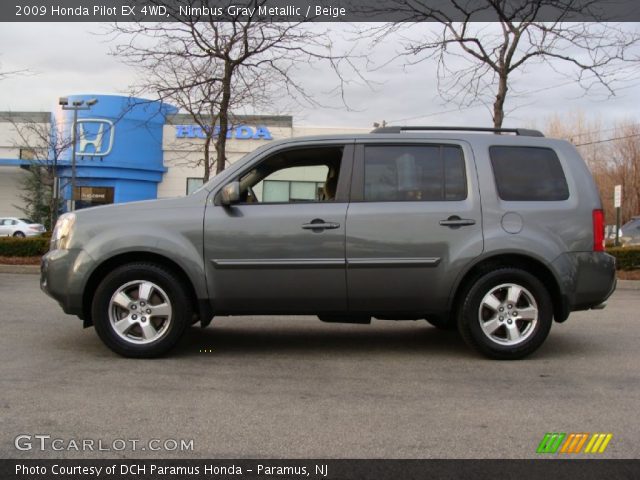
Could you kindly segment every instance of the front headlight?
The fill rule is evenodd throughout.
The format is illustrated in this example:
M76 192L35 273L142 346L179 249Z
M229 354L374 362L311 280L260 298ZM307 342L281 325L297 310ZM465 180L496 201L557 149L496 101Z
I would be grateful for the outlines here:
M75 226L76 215L73 213L65 213L59 217L52 233L50 246L50 250L54 250L59 249L63 250L67 248L72 235L74 224Z

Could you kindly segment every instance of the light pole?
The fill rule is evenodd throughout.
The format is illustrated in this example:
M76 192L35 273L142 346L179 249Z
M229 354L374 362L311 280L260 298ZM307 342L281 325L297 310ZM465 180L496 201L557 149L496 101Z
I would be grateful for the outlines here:
M68 98L62 96L59 100L59 104L62 108L62 110L71 110L75 113L73 114L72 135L72 167L71 190L71 211L75 210L75 199L76 167L76 154L77 132L77 127L78 111L83 110L91 110L89 109L99 101L94 98L86 101L82 100L74 100L70 107Z

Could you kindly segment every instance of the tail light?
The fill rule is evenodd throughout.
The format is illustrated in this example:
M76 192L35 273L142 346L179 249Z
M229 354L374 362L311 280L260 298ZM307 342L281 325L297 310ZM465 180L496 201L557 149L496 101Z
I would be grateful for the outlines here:
M604 223L604 214L602 209L594 209L592 213L593 225L593 251L604 251L605 242L604 233L605 226Z

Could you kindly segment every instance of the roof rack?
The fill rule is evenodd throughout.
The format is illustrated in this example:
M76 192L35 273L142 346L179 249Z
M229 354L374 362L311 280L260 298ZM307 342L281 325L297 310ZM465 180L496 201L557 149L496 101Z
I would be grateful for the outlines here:
M517 128L496 128L474 127L432 126L388 126L373 129L370 133L400 133L406 131L463 131L480 132L503 133L513 133L520 136L544 137L543 133L537 130Z

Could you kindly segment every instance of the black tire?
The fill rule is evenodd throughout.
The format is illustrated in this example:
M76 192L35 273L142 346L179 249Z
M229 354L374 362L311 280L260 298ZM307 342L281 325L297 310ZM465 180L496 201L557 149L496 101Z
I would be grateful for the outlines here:
M121 356L139 358L153 358L164 354L174 347L184 334L186 327L191 324L193 307L185 289L171 271L159 265L151 263L132 263L118 267L106 275L96 290L92 304L92 318L97 333L106 346ZM130 292L129 296L136 305L136 310L122 309L112 303L112 297L129 284ZM137 323L126 332L118 333L114 325L119 319L132 317L135 312L139 313ZM143 306L140 296L135 294L138 282L155 285L147 305ZM163 305L168 305L162 310L170 312L170 316L158 316L151 314L147 320L144 312ZM153 334L146 339L141 322L148 326L154 325L158 338L153 340ZM141 286L136 291L141 292Z
M18 238L25 238L25 234L24 233L20 231L16 231L13 235L13 237Z
M517 268L500 268L480 275L471 284L463 298L463 303L458 315L458 329L466 343L489 358L509 360L520 359L532 353L542 345L549 333L553 318L552 302L549 293L540 280L532 274ZM507 296L512 289L515 296L518 291L517 287L522 288L517 305L509 302ZM530 316L533 308L537 311L537 321L522 320L516 315ZM494 314L493 309L488 307L488 303L494 303L494 298L499 299L500 303ZM492 334L486 334L480 322L483 322L486 330L492 330L493 326L500 325ZM509 331L514 332L514 327L518 330L510 336ZM492 292L494 297L487 297ZM490 327L489 319L493 322ZM521 334L519 340L517 334ZM527 311L526 315L521 312Z

